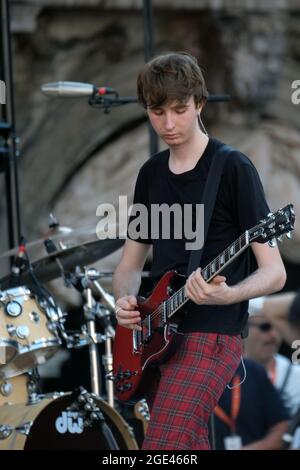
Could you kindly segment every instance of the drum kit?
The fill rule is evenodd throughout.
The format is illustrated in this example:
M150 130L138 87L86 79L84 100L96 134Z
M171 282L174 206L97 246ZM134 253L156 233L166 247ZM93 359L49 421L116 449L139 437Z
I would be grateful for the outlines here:
M14 249L0 255L0 259L15 256L15 264L18 268L16 277L14 270L0 280L0 449L125 449L134 450L139 448L133 429L116 409L112 381L108 378L113 368L112 343L114 336L114 298L101 286L102 278L112 276L112 273L104 273L88 266L110 254L123 245L123 239L90 239L74 245L74 239L85 238L88 231L58 229L56 223L46 238L29 243L25 250ZM74 349L88 347L90 364L91 392L81 387L70 392L40 393L38 367L46 362L62 348ZM63 312L44 284L61 276L65 285L76 289L82 294L84 323L80 331L68 331L65 326L68 313ZM98 344L106 346L103 360L106 391L105 400L101 395L101 379ZM47 255L32 261L29 254L42 247L47 249ZM96 331L99 323L102 332Z

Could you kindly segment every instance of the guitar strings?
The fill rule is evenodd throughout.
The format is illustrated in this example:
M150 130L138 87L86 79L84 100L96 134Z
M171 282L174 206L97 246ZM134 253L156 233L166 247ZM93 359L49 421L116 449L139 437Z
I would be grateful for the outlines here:
M213 260L203 269L202 273L203 273L208 270L209 267L219 258L227 252L230 255L229 251L233 248L235 249L244 241L246 241L246 233L243 233L243 234L221 253L218 257ZM150 314L151 320L153 320L158 317L163 313L162 305L163 303L159 305L159 307ZM172 299L174 299L179 293L181 291L185 288L183 286L174 294L168 299L165 301L168 305L168 307L171 303ZM148 316L141 322L143 326L144 325L148 317ZM185 299L181 306L189 299L185 298ZM240 245L240 249L242 248ZM185 297L185 293L184 296Z

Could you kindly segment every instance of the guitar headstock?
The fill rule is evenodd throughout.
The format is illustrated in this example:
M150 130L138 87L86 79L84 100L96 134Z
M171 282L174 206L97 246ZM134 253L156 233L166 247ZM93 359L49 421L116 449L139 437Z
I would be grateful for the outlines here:
M259 222L256 226L252 228L248 231L249 235L249 242L258 241L256 242L264 243L268 242L273 247L275 243L275 239L281 240L282 235L286 234L288 238L291 238L291 233L294 228L295 214L293 204L288 204L288 205L280 209L274 213L270 213L267 217Z

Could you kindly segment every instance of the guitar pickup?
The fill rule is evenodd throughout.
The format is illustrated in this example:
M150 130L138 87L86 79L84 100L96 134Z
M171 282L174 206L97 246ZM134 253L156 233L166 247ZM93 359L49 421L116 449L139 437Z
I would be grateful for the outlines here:
M144 320L142 323L142 329L143 327L142 334L142 340L143 344L146 344L151 338L152 334L152 330L151 315L148 315Z
M132 336L133 344L133 353L136 354L141 354L142 342L143 334L142 336L142 331L137 330L133 330Z

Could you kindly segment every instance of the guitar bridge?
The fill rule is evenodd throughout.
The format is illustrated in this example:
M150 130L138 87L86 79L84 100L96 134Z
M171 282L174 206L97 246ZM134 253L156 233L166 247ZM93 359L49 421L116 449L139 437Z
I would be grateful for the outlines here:
M168 334L177 334L184 335L184 333L178 332L178 324L176 323L169 323L167 327L167 330Z

